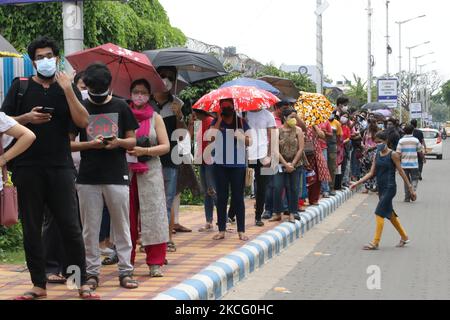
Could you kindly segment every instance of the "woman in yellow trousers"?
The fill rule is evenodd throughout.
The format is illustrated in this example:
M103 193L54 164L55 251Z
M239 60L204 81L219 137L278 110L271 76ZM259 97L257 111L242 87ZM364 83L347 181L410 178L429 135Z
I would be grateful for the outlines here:
M414 189L401 166L401 160L400 155L388 147L388 134L384 131L376 133L377 152L374 159L370 172L364 177L351 186L351 189L355 189L359 185L376 176L379 195L379 201L375 212L376 216L376 230L374 240L364 247L364 250L378 250L384 225L384 220L389 219L401 237L400 243L396 247L403 247L410 242L409 238L402 226L394 209L392 201L396 194L397 188L395 179L397 170L411 192L412 200L415 201L416 197Z

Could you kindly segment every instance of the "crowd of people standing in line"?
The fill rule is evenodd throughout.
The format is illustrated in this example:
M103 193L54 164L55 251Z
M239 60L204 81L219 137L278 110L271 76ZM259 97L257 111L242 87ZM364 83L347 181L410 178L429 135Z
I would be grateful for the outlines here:
M279 222L286 214L290 223L300 220L306 205L317 206L320 199L336 195L337 190L364 183L366 192L379 192L381 200L376 217L389 218L402 235L402 245L408 244L409 239L397 220L392 205L394 185L391 178L397 168L405 182L406 201L414 200L424 158L424 142L416 123L402 127L395 118L385 119L374 113L349 109L349 100L345 97L338 98L336 107L327 122L308 128L289 101L278 102L271 111L266 109L242 113L236 111L233 99L220 100L220 112L212 113L194 109L190 121L186 121L182 111L183 102L170 92L177 78L177 68L169 66L157 68L158 73L165 84L165 92L153 92L149 83L143 79L134 81L130 88L130 101L113 96L111 91L112 75L105 65L95 62L72 80L64 72L56 72L60 52L55 42L47 38L40 38L29 45L28 52L37 70L37 76L14 81L2 106L0 131L18 140L0 159L2 167L9 161L18 195L27 264L34 287L17 299L30 300L46 297L46 283L51 282L65 282L66 266L78 266L80 273L79 296L84 299L100 299L95 290L100 284L101 264L118 264L119 285L130 290L140 286L133 276L137 246L145 253L150 277L163 277L162 266L167 263L166 253L177 250L171 235L175 232L192 232L179 223L180 194L187 188L204 195L205 224L199 232L214 231L214 207L217 212L218 233L212 238L219 241L225 238L228 224L236 222L239 239L247 242L245 216L245 180L250 168L254 169L255 189L255 226L265 226L264 220ZM377 220L377 236L367 249L377 249L381 235L382 222ZM178 129L185 129L186 135L176 142L171 138ZM106 132L103 125L98 125L99 119L115 123ZM196 179L192 163L199 163L200 183ZM186 160L181 164L174 160L174 153ZM195 152L191 155L191 139L195 142ZM391 157L394 164L384 159L396 150ZM102 262L101 257L106 251L109 256ZM104 246L106 238L112 247Z

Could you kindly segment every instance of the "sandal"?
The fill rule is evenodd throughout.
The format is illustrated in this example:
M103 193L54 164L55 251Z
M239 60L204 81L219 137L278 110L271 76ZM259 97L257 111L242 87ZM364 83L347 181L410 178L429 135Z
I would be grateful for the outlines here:
M281 215L274 215L270 220L269 218L269 222L278 222L282 220L282 219Z
M86 285L88 285L89 286L91 291L95 291L98 287L99 285L99 278L96 276L92 276L94 275L87 277Z
M181 225L176 225L175 224L174 229L176 232L184 233L188 233L192 232L192 230Z
M139 287L137 280L132 279L132 275L126 274L127 275L123 275L119 276L119 278L120 286L126 289L135 289Z
M115 255L104 258L103 262L102 260L102 265L113 265L118 263L119 261L117 254L113 254Z
M161 270L161 266L157 265L154 265L150 266L150 271L149 273L150 277L162 277L164 276Z
M167 251L170 252L176 252L176 246L174 242L171 241L167 243Z
M249 240L248 236L245 235L245 233L239 233L239 239L242 241L247 241Z
M372 243L367 244L369 245L364 246L363 250L370 251L374 251L379 249L379 245L375 245Z
M59 274L48 274L47 277L47 283L56 284L65 284L67 280L67 279Z
M19 296L13 299L13 300L24 301L38 300L47 298L47 294L42 294L40 295L34 292L33 292L29 291L31 292L26 292L21 296Z
M207 223L206 225L205 223L205 226L199 229L199 232L205 232L212 231L213 229L213 227L211 223Z
M225 239L225 233L221 232L217 234L211 239L216 240L221 240Z
M296 223L296 219L294 214L290 214L288 221L290 223L296 224L294 223Z
M90 289L80 289L79 292L79 297L84 300L99 300L101 299L99 295L94 293L96 292L95 291Z
M399 243L396 247L398 248L402 248L404 247L412 241L408 240L410 239L406 240L401 239Z

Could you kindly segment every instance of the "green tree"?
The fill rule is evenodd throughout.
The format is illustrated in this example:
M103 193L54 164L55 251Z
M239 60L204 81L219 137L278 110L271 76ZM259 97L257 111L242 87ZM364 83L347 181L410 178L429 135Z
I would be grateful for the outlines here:
M315 92L316 88L315 84L308 76L297 73L293 73L285 72L272 65L267 65L262 68L262 70L258 72L257 77L266 76L274 76L278 77L285 78L292 80L299 91L311 92Z
M178 29L171 26L165 10L157 0L131 0L127 3L116 1L84 1L84 42L86 47L94 47L109 42L137 51L183 45L186 41L185 35ZM14 5L0 6L0 33L6 38L20 51L25 53L29 43L39 35L46 35L55 39L63 48L62 13L62 3L39 3L19 7Z
M449 80L442 85L441 90L441 97L443 101L446 105L450 107L450 80Z

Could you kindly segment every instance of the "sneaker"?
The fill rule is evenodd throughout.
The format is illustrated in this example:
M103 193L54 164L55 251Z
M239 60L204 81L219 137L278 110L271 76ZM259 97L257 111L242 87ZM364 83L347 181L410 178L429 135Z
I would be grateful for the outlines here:
M255 225L259 227L263 227L265 225L264 222L263 223L260 219L259 221L256 221Z
M268 211L265 211L263 215L262 214L262 219L267 220L271 218L272 217L272 213Z
M294 214L294 216L296 220L300 220L301 218L299 213L298 212Z
M237 223L236 222L236 218L228 218L228 223L233 224Z
M333 191L328 194L331 196L336 196L336 192Z
M151 265L150 267L150 271L149 273L150 277L163 277L162 269L161 266L157 265Z
M326 192L324 193L323 194L323 198L330 198L330 194Z

